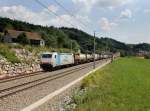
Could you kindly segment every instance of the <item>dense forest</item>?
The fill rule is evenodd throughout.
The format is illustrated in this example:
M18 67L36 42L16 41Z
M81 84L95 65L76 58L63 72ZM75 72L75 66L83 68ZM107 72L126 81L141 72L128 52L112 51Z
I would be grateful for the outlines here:
M74 51L78 51L79 48L83 53L91 53L93 50L93 36L92 36L87 33L77 29L73 28L65 28L67 27L58 28L51 26L52 27L45 26L35 25L20 21L16 20L12 20L8 18L0 18L0 40L3 32L8 29L12 29L16 30L34 32L38 32L46 42L46 46L50 47L59 48L66 48L71 49L71 47ZM123 54L127 54L129 52L135 52L140 50L145 51L150 51L150 44L143 43L141 44L131 44L129 45L107 37L96 37L96 51L98 52L105 51L109 51L114 52L119 51Z

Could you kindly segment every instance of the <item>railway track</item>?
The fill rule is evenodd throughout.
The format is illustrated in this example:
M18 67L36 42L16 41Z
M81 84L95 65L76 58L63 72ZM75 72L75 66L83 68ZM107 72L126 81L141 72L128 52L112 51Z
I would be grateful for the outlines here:
M71 74L77 71L81 71L79 70L87 68L90 66L91 66L92 63L89 64L78 68L76 68L69 70L59 73L56 74L52 76L53 75L48 76L38 79L28 82L24 83L14 86L3 89L0 90L0 99L4 98L8 96L10 96L16 93L29 89L35 87L39 85L41 85L50 81L66 76ZM34 76L32 75L31 75L29 76Z
M7 78L0 79L0 83L3 83L15 80L23 78L32 77L33 76L37 76L45 72L43 71L40 71L36 72L28 74L19 75L11 77L7 77Z
M28 74L19 75L11 77L0 79L0 83L3 83L15 80L27 77L30 77L42 74L43 72L44 71L40 71L36 72Z

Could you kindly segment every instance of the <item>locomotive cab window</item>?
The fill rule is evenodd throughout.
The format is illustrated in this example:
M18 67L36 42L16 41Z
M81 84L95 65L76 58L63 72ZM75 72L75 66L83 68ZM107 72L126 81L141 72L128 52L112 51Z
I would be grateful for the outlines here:
M55 57L56 59L56 54Z
M53 56L50 54L44 54L43 53L42 58L51 58Z

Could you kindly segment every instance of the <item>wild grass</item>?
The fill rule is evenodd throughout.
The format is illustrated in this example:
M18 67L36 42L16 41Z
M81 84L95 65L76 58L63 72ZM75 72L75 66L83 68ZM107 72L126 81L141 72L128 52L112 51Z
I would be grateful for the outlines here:
M75 110L76 111L150 111L150 60L141 59L137 58L122 58L120 59L115 61L104 68L99 70L93 74L92 74L83 81L82 87L86 87L88 88L87 92L80 96L76 95L75 94L74 99L78 106Z
M11 51L9 45L0 43L0 55L1 55L6 58L9 62L14 63L18 63L21 61L16 57L15 52Z
M67 52L65 53L70 52L72 51L70 49L60 48L52 48L48 47L44 46L46 47L34 46L28 45L14 44L8 44L0 43L0 55L1 55L6 58L9 62L14 63L22 62L17 58L19 57L16 57L15 52L14 52L10 49L24 49L28 51L33 53L35 56L39 56L41 54L39 53L46 52Z

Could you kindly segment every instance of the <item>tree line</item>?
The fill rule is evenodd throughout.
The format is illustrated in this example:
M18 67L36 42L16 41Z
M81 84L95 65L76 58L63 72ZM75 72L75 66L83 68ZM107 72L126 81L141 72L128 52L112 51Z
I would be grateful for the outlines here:
M86 53L92 53L93 49L93 36L81 30L73 28L67 28L65 27L59 28L51 26L44 26L29 24L29 23L16 20L12 20L8 18L1 18L0 16L0 32L3 32L4 30L11 29L22 31L34 32L38 32L45 41L47 47L58 48L66 48L71 49L71 48L75 51L81 50L81 52ZM102 38L96 37L96 52L99 53L102 51L108 51L115 52L119 51L124 55L126 55L130 53L142 50L145 51L150 51L150 44L143 43L141 44L126 44L122 42L106 37L100 37ZM22 34L20 38L23 38L24 34ZM1 40L2 33L0 33L0 38ZM20 41L24 41L28 42L29 41L23 40Z

